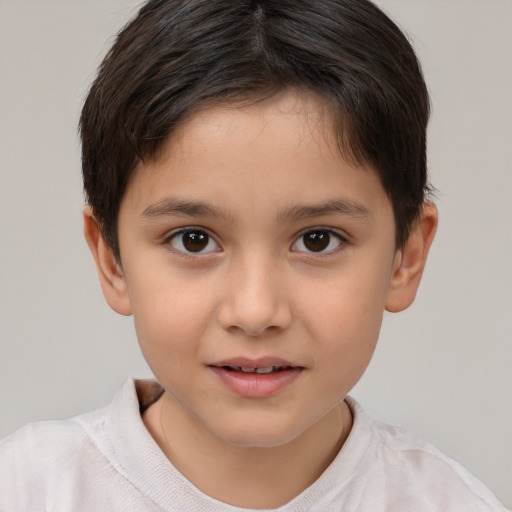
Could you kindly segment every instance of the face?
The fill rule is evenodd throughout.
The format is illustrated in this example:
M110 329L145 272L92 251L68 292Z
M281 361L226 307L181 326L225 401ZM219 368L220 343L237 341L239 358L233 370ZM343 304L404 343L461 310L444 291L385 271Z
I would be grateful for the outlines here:
M129 183L119 211L119 239L122 264L122 278L144 356L175 407L175 413L191 420L197 428L229 444L248 446L275 446L293 439L308 430L339 403L363 374L375 347L392 279L400 258L394 246L395 232L392 207L375 171L354 166L342 158L332 142L321 104L316 99L288 93L249 107L215 107L193 116L168 139L157 162L138 166Z

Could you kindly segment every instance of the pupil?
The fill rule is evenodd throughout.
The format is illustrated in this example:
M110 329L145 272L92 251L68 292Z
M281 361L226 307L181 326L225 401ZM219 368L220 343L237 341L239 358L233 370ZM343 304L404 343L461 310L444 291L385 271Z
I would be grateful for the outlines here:
M316 232L311 232L304 235L304 243L307 248L312 251L317 252L324 250L329 245L330 239L330 234L326 231L314 231Z
M204 249L208 245L209 237L206 233L199 231L189 231L191 232L184 233L182 238L183 244L186 249L191 252L198 252Z

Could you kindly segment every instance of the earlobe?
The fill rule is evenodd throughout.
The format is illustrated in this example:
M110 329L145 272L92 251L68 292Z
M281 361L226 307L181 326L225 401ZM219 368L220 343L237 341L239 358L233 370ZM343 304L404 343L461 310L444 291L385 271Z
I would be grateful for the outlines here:
M412 228L407 241L403 248L397 253L385 307L388 312L399 312L410 306L414 300L419 286L429 250L436 232L438 220L437 209L433 203L428 202L423 205L421 215Z
M105 241L98 222L94 216L91 207L87 206L83 209L84 233L88 245L95 261L102 290L104 294L105 298L112 309L122 315L131 315L132 311L127 289L125 278L120 264L114 254L112 250Z

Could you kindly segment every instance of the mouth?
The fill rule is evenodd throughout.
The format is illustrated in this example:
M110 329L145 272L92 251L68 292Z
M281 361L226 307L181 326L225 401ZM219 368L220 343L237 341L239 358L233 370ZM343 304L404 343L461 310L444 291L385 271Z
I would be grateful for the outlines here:
M213 363L208 366L228 390L244 398L264 398L276 395L285 388L291 385L300 375L305 368L281 359L271 358L254 359L238 358Z
M219 367L228 371L233 372L251 373L262 374L269 374L289 370L293 369L294 367L290 365L281 365L262 367L248 367L236 366L224 365Z

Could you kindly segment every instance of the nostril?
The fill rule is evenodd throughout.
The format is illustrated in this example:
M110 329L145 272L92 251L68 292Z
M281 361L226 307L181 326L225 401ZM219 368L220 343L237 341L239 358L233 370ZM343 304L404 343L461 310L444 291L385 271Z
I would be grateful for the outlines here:
M242 332L247 336L255 338L267 334L278 332L289 327L291 320L291 309L287 302L281 298L275 296L274 294L260 297L252 296L250 297L244 296L243 289L240 294L234 293L221 304L217 312L217 317L219 322L223 329L231 333L236 334Z

